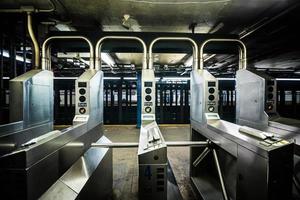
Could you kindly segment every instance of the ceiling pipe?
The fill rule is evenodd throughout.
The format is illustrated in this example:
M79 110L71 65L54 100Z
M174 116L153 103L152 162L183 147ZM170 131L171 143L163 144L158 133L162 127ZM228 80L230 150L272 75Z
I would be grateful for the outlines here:
M100 39L99 39L96 45L95 52L95 69L97 70L101 70L101 50L103 42L108 39L123 40L134 40L138 41L142 44L143 48L143 62L142 67L143 69L147 69L147 49L146 45L144 41L138 37L124 36L106 36Z
M277 15L269 19L268 18L264 18L266 21L262 23L256 27L253 25L249 27L253 27L253 28L247 31L243 31L238 34L240 40L245 38L252 34L258 30L262 28L270 23L274 21L282 16L283 16L296 8L300 5L300 3L297 3L291 7L287 9L286 9ZM216 54L212 54L212 55L204 60L205 62L216 56ZM262 21L264 20L259 20ZM255 23L258 24L260 23Z
M27 25L28 31L34 47L34 57L35 55L34 64L34 69L38 69L40 65L40 52L39 45L34 33L32 25L32 14L31 12L27 12Z
M238 43L240 47L239 48L239 69L246 69L247 67L247 52L245 44L240 40L236 39L209 39L205 41L201 44L200 51L200 70L203 70L204 66L204 55L203 57L204 52L204 48L207 43L212 42L234 42Z
M28 32L33 44L34 50L34 57L35 55L34 64L34 69L38 69L40 65L40 51L39 44L33 30L32 23L32 13L40 13L51 12L55 11L56 7L52 0L48 0L48 2L51 4L51 8L49 9L37 9L32 6L21 6L20 9L0 9L0 13L22 13L26 12L27 14L27 26Z
M90 69L94 69L94 49L92 44L90 40L85 37L81 36L53 36L48 38L44 41L44 42L42 46L42 69L45 70L51 70L51 66L48 65L50 64L46 64L51 62L47 60L51 59L51 57L49 58L49 52L47 52L48 42L54 39L80 39L84 40L88 43L90 50L90 59L89 63L90 65Z
M20 8L16 9L0 9L0 13L22 13L26 12L43 13L52 12L56 10L56 7L53 1L54 0L48 0L48 1L51 6L51 8L47 9L37 9L32 6L21 6Z
M196 43L193 39L186 37L161 37L154 39L151 43L149 47L149 65L148 63L149 69L153 69L153 54L152 50L154 45L157 41L164 40L182 41L188 41L192 44L193 50L193 68L196 69L198 68L198 47Z

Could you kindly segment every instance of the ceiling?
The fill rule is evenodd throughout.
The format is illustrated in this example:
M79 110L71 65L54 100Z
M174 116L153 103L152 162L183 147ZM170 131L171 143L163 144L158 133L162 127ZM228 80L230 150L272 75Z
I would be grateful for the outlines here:
M47 8L51 7L51 1L56 8L52 18L63 21L79 30L89 29L108 31L137 31L168 32L191 32L190 25L195 24L195 33L206 33L210 32L231 33L238 33L248 27L265 18L268 18L294 4L297 0L53 0L49 1L31 0L1 0L0 4L1 8L18 8L24 5L33 5L37 8ZM124 15L130 16L126 22L122 26Z
M267 69L288 69L299 70L300 65L298 44L285 45L290 38L298 38L298 32L292 33L296 23L291 23L295 19L299 19L299 15L288 18L281 17L281 14L288 10L298 3L299 0L53 0L49 1L31 0L0 0L0 9L7 8L18 8L25 5L32 5L36 7L45 9L50 8L53 3L55 6L55 12L40 14L38 18L40 22L44 22L55 21L57 25L49 28L52 30L56 30L62 27L67 27L71 30L84 31L121 31L154 32L209 33L224 34L236 34L240 36L247 45L249 49L249 58L252 67L262 70ZM236 57L228 56L217 56L207 61L207 67L211 70L222 74L231 73L236 66ZM163 66L168 65L182 64L188 59L189 55L180 53L178 54L157 54L155 62L159 63ZM114 53L110 55L114 58L117 64L140 64L141 60L141 55L132 53ZM249 33L250 31L251 35L245 35Z

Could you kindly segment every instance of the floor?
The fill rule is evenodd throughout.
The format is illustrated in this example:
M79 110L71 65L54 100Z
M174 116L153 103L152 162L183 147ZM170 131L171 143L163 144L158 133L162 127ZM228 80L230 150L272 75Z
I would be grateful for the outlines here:
M137 148L126 148L122 149L113 149L113 187L114 189L113 200L134 200L138 199L138 179ZM184 200L193 200L195 199L189 178L189 147L168 147L168 157L179 187L181 193ZM139 129L132 125L105 125L105 135L113 142L138 142L139 136ZM165 141L178 141L189 140L189 125L161 125L160 129L164 137Z

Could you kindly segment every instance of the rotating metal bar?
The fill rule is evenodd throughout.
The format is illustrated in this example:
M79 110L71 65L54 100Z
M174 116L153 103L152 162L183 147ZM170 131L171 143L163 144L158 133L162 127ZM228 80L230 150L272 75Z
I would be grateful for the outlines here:
M221 186L224 199L224 200L228 200L228 198L224 182L222 174L219 163L217 153L215 149L212 149L214 159L218 173L219 179Z
M207 147L209 143L205 141L174 141L174 142L172 141L170 142L165 142L168 147L187 147L185 146L194 147Z
M131 142L125 143L125 142L123 143L93 143L92 142L91 147L106 148L135 148L139 146L139 143L129 143Z
M199 166L198 165L206 156L211 150L207 147L203 150L203 151L196 159L193 163L193 166L195 167Z
M120 142L118 143L92 143L91 145L92 147L107 148L134 148L139 146L139 143L131 142ZM169 147L207 147L209 143L208 142L198 141L176 141L172 142L165 142L165 144Z

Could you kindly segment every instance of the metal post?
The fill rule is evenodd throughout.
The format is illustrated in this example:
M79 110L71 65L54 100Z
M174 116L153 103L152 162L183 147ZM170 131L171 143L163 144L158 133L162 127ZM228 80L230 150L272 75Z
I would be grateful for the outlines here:
M13 26L10 28L9 41L9 53L10 59L9 57L10 63L10 77L11 79L17 76L16 71L16 48L15 44L16 46L15 36L16 30L15 26Z
M4 45L4 34L1 30L0 47L1 54L0 61L0 106L3 106L5 101L4 98L4 92L3 75L4 59L3 53Z
M22 44L23 50L23 69L22 73L25 73L26 71L26 65L27 67L26 60L26 31L27 33L26 24L26 20L27 19L23 18L23 25L22 30L23 28L22 35L22 40L23 46Z
M129 143L131 142L125 143L125 142L123 143L93 143L92 142L91 147L104 148L135 148L139 146L139 143Z
M141 76L141 71L138 71L137 74L137 128L140 128L141 126L141 106L142 108L141 101L142 103L141 99L142 101L141 96L141 88L142 88L141 84L141 80L142 74Z
M220 167L216 151L215 149L212 149L213 155L217 170L221 186L224 199L224 200L228 200L228 198L225 186L223 179L222 173Z
M203 151L196 159L193 163L193 166L196 167L197 167L197 166L206 156L210 151L211 151L207 146Z

